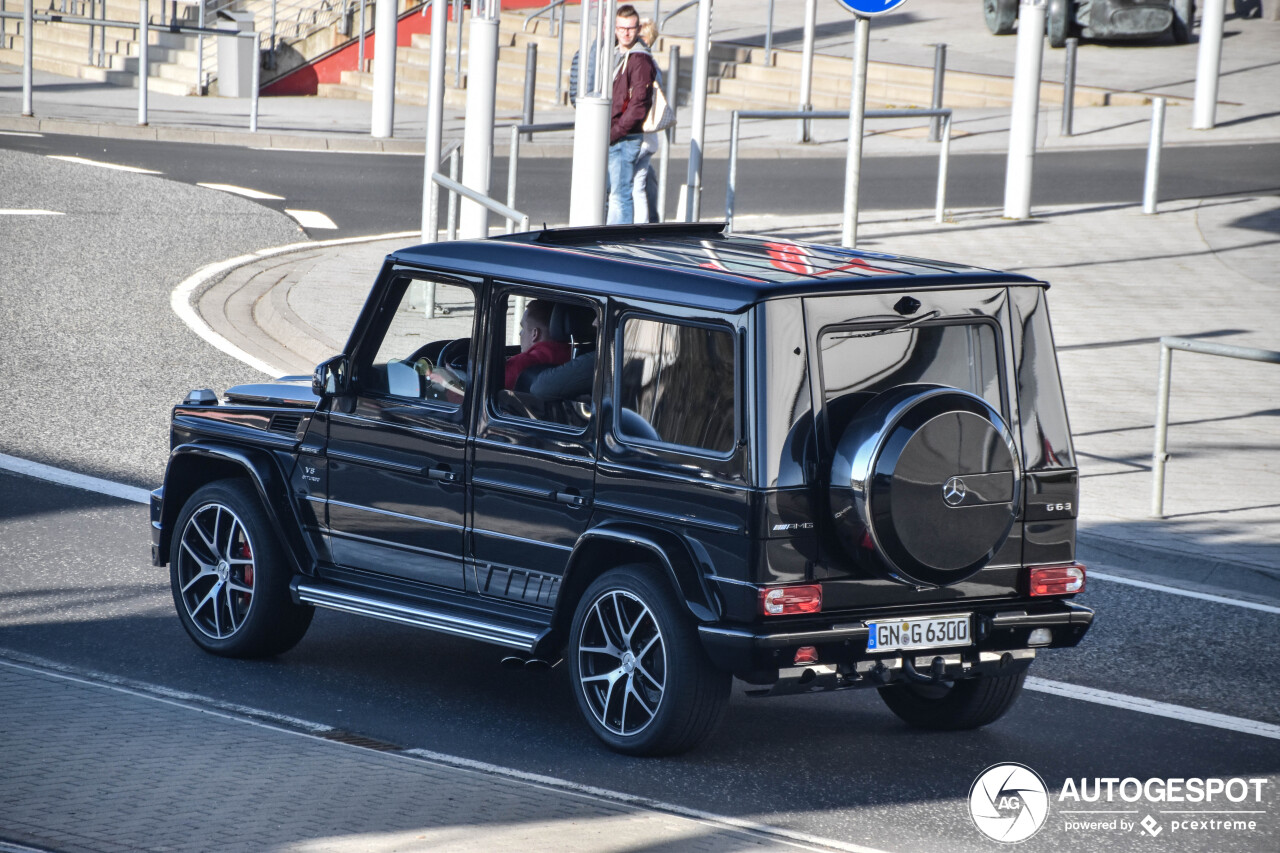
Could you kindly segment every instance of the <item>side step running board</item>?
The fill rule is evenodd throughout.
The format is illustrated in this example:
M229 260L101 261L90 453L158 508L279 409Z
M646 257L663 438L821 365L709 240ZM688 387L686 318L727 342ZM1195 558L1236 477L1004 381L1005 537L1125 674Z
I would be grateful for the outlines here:
M294 579L292 590L295 598L298 602L417 627L490 643L531 654L540 633L504 624L486 621L448 610L409 605L400 601L331 586L308 579Z

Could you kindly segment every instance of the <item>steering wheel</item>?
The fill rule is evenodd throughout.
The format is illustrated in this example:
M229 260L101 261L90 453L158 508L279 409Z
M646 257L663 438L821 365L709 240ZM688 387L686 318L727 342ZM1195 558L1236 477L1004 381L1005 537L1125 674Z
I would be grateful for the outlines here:
M459 338L451 341L442 348L437 359L437 364L448 368L453 372L461 376L465 376L467 369L467 358L470 342L470 338Z

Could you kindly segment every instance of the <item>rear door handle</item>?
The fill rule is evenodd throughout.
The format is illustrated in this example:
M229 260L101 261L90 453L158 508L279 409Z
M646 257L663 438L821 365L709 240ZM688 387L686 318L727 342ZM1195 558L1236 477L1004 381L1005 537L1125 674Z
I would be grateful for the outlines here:
M560 503L575 507L584 507L588 505L590 501L589 497L581 494L574 490L569 490L565 491L557 491L553 493L554 499Z

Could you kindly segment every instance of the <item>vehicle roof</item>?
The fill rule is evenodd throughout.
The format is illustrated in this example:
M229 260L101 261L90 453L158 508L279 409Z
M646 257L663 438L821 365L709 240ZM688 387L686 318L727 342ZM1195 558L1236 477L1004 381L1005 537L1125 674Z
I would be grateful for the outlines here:
M849 292L896 291L1044 283L1026 276L940 261L870 252L769 237L724 233L724 223L674 223L655 225L548 229L481 240L447 241L405 248L388 256L390 261L456 272L524 282L554 283L557 287L585 293L621 296L733 312L770 298Z

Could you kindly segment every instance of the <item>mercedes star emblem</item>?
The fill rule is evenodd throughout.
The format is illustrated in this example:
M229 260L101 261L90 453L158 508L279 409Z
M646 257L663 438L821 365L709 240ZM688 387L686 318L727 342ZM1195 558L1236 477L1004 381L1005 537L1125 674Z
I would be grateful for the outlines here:
M967 492L966 487L963 480L957 476L953 476L944 484L943 491L944 500L948 506L959 506L965 499Z

